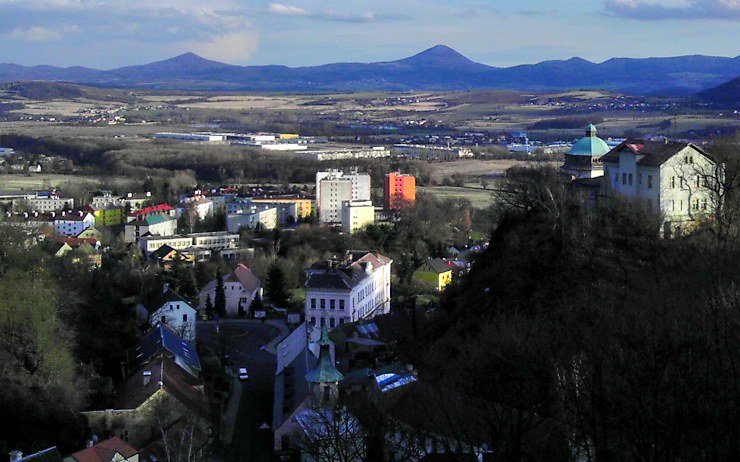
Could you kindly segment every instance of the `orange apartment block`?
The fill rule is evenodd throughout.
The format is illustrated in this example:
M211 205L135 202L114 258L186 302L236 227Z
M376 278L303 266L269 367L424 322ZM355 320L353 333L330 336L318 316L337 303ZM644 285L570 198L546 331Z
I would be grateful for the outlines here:
M384 191L385 205L386 209L397 209L406 204L411 204L415 201L416 191L415 177L411 175L397 172L393 172L386 175Z

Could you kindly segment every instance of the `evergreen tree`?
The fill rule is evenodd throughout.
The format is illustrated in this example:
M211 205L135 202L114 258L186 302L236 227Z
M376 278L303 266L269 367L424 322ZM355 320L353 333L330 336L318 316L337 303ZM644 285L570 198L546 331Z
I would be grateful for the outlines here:
M212 318L215 312L215 310L211 299L210 294L208 294L206 299L205 310L207 318L210 319Z
M217 271L217 280L216 291L214 299L214 308L216 313L223 317L226 313L226 304L225 289L223 277L221 267Z
M265 288L268 296L271 302L280 307L287 307L291 296L291 292L287 287L284 271L276 261L270 267L268 271L266 284Z
M264 306L260 292L257 292L251 304L251 308L253 313L257 311L262 311L264 310Z
M245 313L244 307L243 306L241 300L238 303L238 308L237 312L239 317L244 317Z

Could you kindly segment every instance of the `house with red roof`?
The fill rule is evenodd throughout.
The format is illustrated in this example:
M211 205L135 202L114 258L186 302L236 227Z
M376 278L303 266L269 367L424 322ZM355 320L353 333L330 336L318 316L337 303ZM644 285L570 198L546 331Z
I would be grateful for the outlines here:
M64 458L64 462L139 462L139 451L125 442L120 437L114 437L99 442L88 447L69 456Z
M237 315L240 303L245 313L248 313L252 302L258 294L262 297L262 289L260 281L250 268L243 264L239 264L232 272L224 277L224 284L227 315ZM205 310L208 298L210 298L212 304L215 299L217 284L217 280L213 279L201 291L199 297L199 310Z

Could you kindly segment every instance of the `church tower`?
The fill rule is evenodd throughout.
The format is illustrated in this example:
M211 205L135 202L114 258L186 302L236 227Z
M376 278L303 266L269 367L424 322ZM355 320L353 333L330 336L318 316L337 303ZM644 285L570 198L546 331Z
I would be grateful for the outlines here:
M329 339L327 327L323 327L321 338L319 342L320 350L319 361L316 367L311 371L305 375L305 379L311 384L312 390L312 406L319 406L333 402L338 398L338 384L343 379L343 375L336 369L332 356L333 342Z

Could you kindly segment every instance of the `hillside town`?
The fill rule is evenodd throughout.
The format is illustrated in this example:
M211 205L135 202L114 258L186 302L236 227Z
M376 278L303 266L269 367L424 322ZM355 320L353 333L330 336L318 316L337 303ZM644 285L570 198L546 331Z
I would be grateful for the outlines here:
M334 460L333 453L347 451L347 460L365 460L379 450L385 459L417 461L464 454L466 460L494 460L501 448L488 427L476 425L495 414L524 411L461 389L450 389L419 369L421 333L435 324L447 299L472 284L475 267L506 244L471 239L475 225L468 209L461 209L464 237L437 241L423 253L409 241L390 247L386 241L402 231L408 240L428 235L451 210L440 210L436 218L414 215L428 198L417 195L416 177L406 172L388 170L379 186L368 172L328 169L316 171L311 189L249 188L220 185L171 192L169 202L151 191L96 191L85 204L57 189L22 192L0 192L4 244L39 250L39 261L49 262L48 271L67 271L70 278L87 277L86 286L107 282L120 298L103 311L116 310L116 329L127 330L126 339L102 339L91 353L105 351L104 357L91 357L99 366L94 375L111 387L78 413L87 444L74 452L61 440L28 455L15 448L10 461L103 461L220 460L233 447L260 460ZM569 147L544 196L522 194L535 180L514 174L492 194L528 214L570 201L587 214L627 204L625 213L653 221L654 234L664 240L676 240L718 223L726 172L708 149L681 140L628 138L612 146L597 136L597 128L589 123L583 136ZM519 435L528 453L569 453L583 461L591 439L571 440L562 437L557 420L536 412L537 429ZM570 199L553 197L553 188L560 188ZM485 295L503 290L494 284L484 288ZM354 248L371 242L378 247Z

